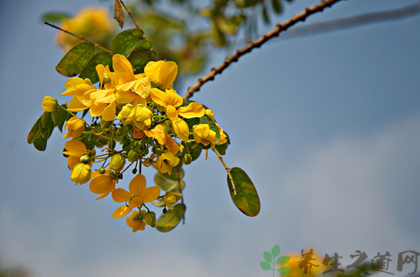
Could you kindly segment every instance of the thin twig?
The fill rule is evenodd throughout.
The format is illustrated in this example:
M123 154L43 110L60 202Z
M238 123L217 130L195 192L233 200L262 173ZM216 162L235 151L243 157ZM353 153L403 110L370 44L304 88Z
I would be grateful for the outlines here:
M135 25L138 30L141 30L134 19L127 7L125 5L123 1L121 0L118 1L123 5L123 6L127 12L130 17L132 21Z
M212 149L216 154L219 158L223 164L228 174L228 176L231 182L232 188L235 197L236 195L237 197L237 193L236 186L233 180L232 176L230 172L231 169L227 167L227 166L219 152L213 147Z
M59 27L54 25L47 22L45 22L43 23L49 26L59 30L70 35L71 35L84 41L93 43L95 47L97 47L111 54L112 54L112 52L104 47L100 45L85 38L79 36L70 32Z
M300 21L305 21L306 18L315 13L323 11L325 8L329 7L342 0L322 0L320 3L311 7L307 8L302 12L294 16L288 20L282 23L277 24L275 28L267 33L262 37L254 41L250 42L244 48L236 50L236 53L226 58L224 62L220 66L216 68L212 68L210 72L206 75L201 78L192 86L188 88L187 93L183 97L184 99L188 99L192 96L194 92L198 91L203 84L215 78L215 75L220 74L231 64L236 61L242 56L247 53L251 52L254 48L258 48L270 39L277 36L282 32L286 30Z

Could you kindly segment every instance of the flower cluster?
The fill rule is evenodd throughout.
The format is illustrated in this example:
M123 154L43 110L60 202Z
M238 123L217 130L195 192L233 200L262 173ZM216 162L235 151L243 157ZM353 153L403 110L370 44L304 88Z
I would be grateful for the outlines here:
M108 41L116 30L116 26L111 17L107 8L97 7L87 7L82 10L72 18L64 19L61 23L61 28L71 32L76 33L85 38L91 39L100 43ZM66 52L82 41L78 38L67 34L63 32L59 32L56 37L56 43Z
M115 202L123 204L111 215L116 219L129 215L126 220L127 224L133 231L144 230L146 225L156 227L156 214L145 205L152 202L166 213L167 209L174 210L174 205L182 199L183 181L182 164L188 164L199 157L202 149L213 149L217 153L216 147L227 146L228 138L221 127L215 122L213 112L199 103L185 100L172 87L178 71L176 63L168 61L148 62L142 74L134 74L133 66L125 56L118 54L112 56L112 68L100 64L95 67L99 78L99 84L96 88L90 80L73 77L65 83L66 91L61 94L72 97L67 105L58 105L56 100L50 96L45 97L42 106L45 111L54 113L56 109L61 109L70 115L63 126L66 131L63 138L73 138L65 143L63 154L67 157L67 165L71 171L70 178L76 185L88 183L90 191L98 195L97 200L110 195ZM162 184L155 180L158 186L146 187L146 179L141 173L142 166L155 168L166 181ZM134 177L129 183L128 190L116 187L131 166ZM92 119L91 123L86 122L83 118L89 112ZM94 164L99 164L98 169L92 170ZM83 112L83 116L77 117L77 112ZM161 196L161 190L167 191Z

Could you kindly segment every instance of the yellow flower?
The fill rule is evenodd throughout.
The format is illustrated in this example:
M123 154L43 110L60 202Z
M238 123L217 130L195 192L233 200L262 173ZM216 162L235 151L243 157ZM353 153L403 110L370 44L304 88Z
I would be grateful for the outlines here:
M177 94L175 90L166 90L166 93L154 87L151 91L151 97L154 102L166 108L166 113L171 121L173 129L179 138L184 141L188 139L189 135L189 128L187 123L182 119L178 117L181 116L187 118L202 117L205 113L205 109L200 103L196 102L191 102L188 106L175 109L183 104L183 98Z
M328 269L328 266L322 264L323 257L317 255L316 251L311 249L306 250L302 250L304 255L296 253L288 253L285 255L290 257L290 260L284 265L288 267L292 270L288 277L292 277L319 276L323 274L321 273ZM307 271L305 274L305 269Z
M67 129L68 127L68 132L62 138L77 137L81 136L85 129L85 121L77 117L71 117L64 125L64 129Z
M52 112L56 110L58 104L56 99L49 96L45 96L41 105L43 110L47 112Z
M158 157L156 161L156 168L162 173L166 173L171 174L172 168L177 165L178 165L180 160L179 158L174 156L175 155L168 151L167 151L158 156Z
M128 217L126 218L126 222L129 227L133 229L132 230L133 233L140 230L141 231L143 231L144 230L146 225L145 221L143 221L143 217L146 212L143 210L139 211L141 212L133 211L132 214Z
M113 63L114 74L118 81L118 85L116 85L117 92L116 93L117 102L122 104L127 103L132 103L134 106L138 104L146 105L147 101L146 100L150 93L151 84L149 78L144 74L140 74L134 75L133 67L126 57L119 54L117 54L112 57Z
M181 193L173 192L167 192L164 197L164 201L169 210L173 210L174 208L173 204L174 204L179 201L182 197L182 195Z
M219 130L220 135L220 139L217 145L221 145L227 143L228 141L227 136L223 131L223 130L217 123L214 119L214 114L212 110L210 109L206 109L205 113L214 121L216 125Z
M149 131L144 131L147 137L152 137L156 139L161 146L162 151L164 148L165 145L171 153L175 155L179 150L179 145L168 135L164 132L164 126L163 124L159 124L153 129Z
M106 174L102 174L92 179L89 186L90 191L96 194L101 194L96 200L106 197L108 194L115 190L115 184L118 180L113 176L111 176Z
M81 163L79 163L75 165L71 174L71 178L70 179L77 184L82 184L86 183L90 180L91 174L91 168L89 165Z
M75 112L87 109L92 105L90 104L86 104L86 106L83 102L85 93L92 90L96 90L96 88L89 82L77 77L74 77L66 81L65 85L66 91L62 93L62 95L66 95L73 96L69 103L68 108L69 111L75 111Z
M126 104L120 112L117 118L123 122L123 124L129 124L133 123L135 127L136 127L140 130L144 130L146 127L151 125L151 119L153 115L152 111L148 108L141 104L137 104L134 108L134 106L130 104Z
M72 18L63 20L60 25L63 29L76 34L80 36L97 42L103 40L114 32L116 26L109 13L107 8L97 7L89 7L82 10ZM56 37L56 43L66 51L67 51L82 41L79 39L59 31Z
M171 89L178 72L178 67L176 63L172 61L165 62L161 61L153 62L155 61L150 61L144 68L145 75L157 85L164 89Z
M87 148L86 147L83 142L75 140L70 140L66 142L64 148L65 146L66 151L63 151L63 154L68 155L67 162L68 166L72 171L76 164L80 163L80 157L88 152Z
M155 186L146 188L146 179L142 174L138 174L130 181L129 186L129 192L123 189L119 188L115 189L112 193L112 197L116 203L121 203L128 202L128 205L124 205L120 207L111 215L115 218L119 218L123 217L129 213L133 208L142 206L145 203L149 203L157 199L160 193L160 186Z
M205 124L199 124L195 126L194 125L193 132L194 139L197 143L201 143L206 146L210 144L214 144L217 143L216 132L210 130L209 125Z

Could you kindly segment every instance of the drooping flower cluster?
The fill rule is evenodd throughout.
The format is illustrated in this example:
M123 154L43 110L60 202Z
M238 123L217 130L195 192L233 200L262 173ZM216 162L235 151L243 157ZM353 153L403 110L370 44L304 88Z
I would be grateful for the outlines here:
M89 189L101 199L111 194L114 201L123 204L111 215L115 218L122 218L133 212L127 218L126 223L133 231L144 230L146 224L152 227L156 226L156 214L145 205L151 202L159 207L164 207L163 212L176 209L174 205L181 200L184 187L182 164L188 164L199 157L202 149L221 147L227 149L228 137L214 120L213 112L199 103L185 100L172 88L178 69L175 62L151 61L145 66L144 73L134 74L133 66L125 56L117 54L112 57L112 72L108 66L97 65L96 69L99 79L98 88L91 84L90 80L74 77L68 80L65 85L66 90L62 95L71 96L68 106L58 105L56 100L51 97L45 97L42 106L45 111L52 112L57 109L62 109L70 115L63 127L67 132L62 138L73 138L66 142L63 153L67 158L67 164L70 170L70 178L76 185L90 182ZM159 172L155 180L158 186L146 187L146 179L141 173L142 165L146 167L152 166ZM115 187L131 166L134 177L130 182L127 190ZM93 121L89 125L84 118L88 111ZM92 170L93 164L101 164L96 170ZM84 112L81 116L76 116L76 112ZM97 155L96 146L102 154ZM161 190L167 191L161 196Z

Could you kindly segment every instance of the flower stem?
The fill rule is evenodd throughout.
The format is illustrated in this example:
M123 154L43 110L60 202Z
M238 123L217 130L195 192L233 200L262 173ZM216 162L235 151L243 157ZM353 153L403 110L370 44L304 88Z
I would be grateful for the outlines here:
M231 182L233 192L235 196L237 196L236 187L230 172L230 170L232 169L228 168L219 152L213 147L212 149L216 154L219 158L223 164L228 174L228 176Z

